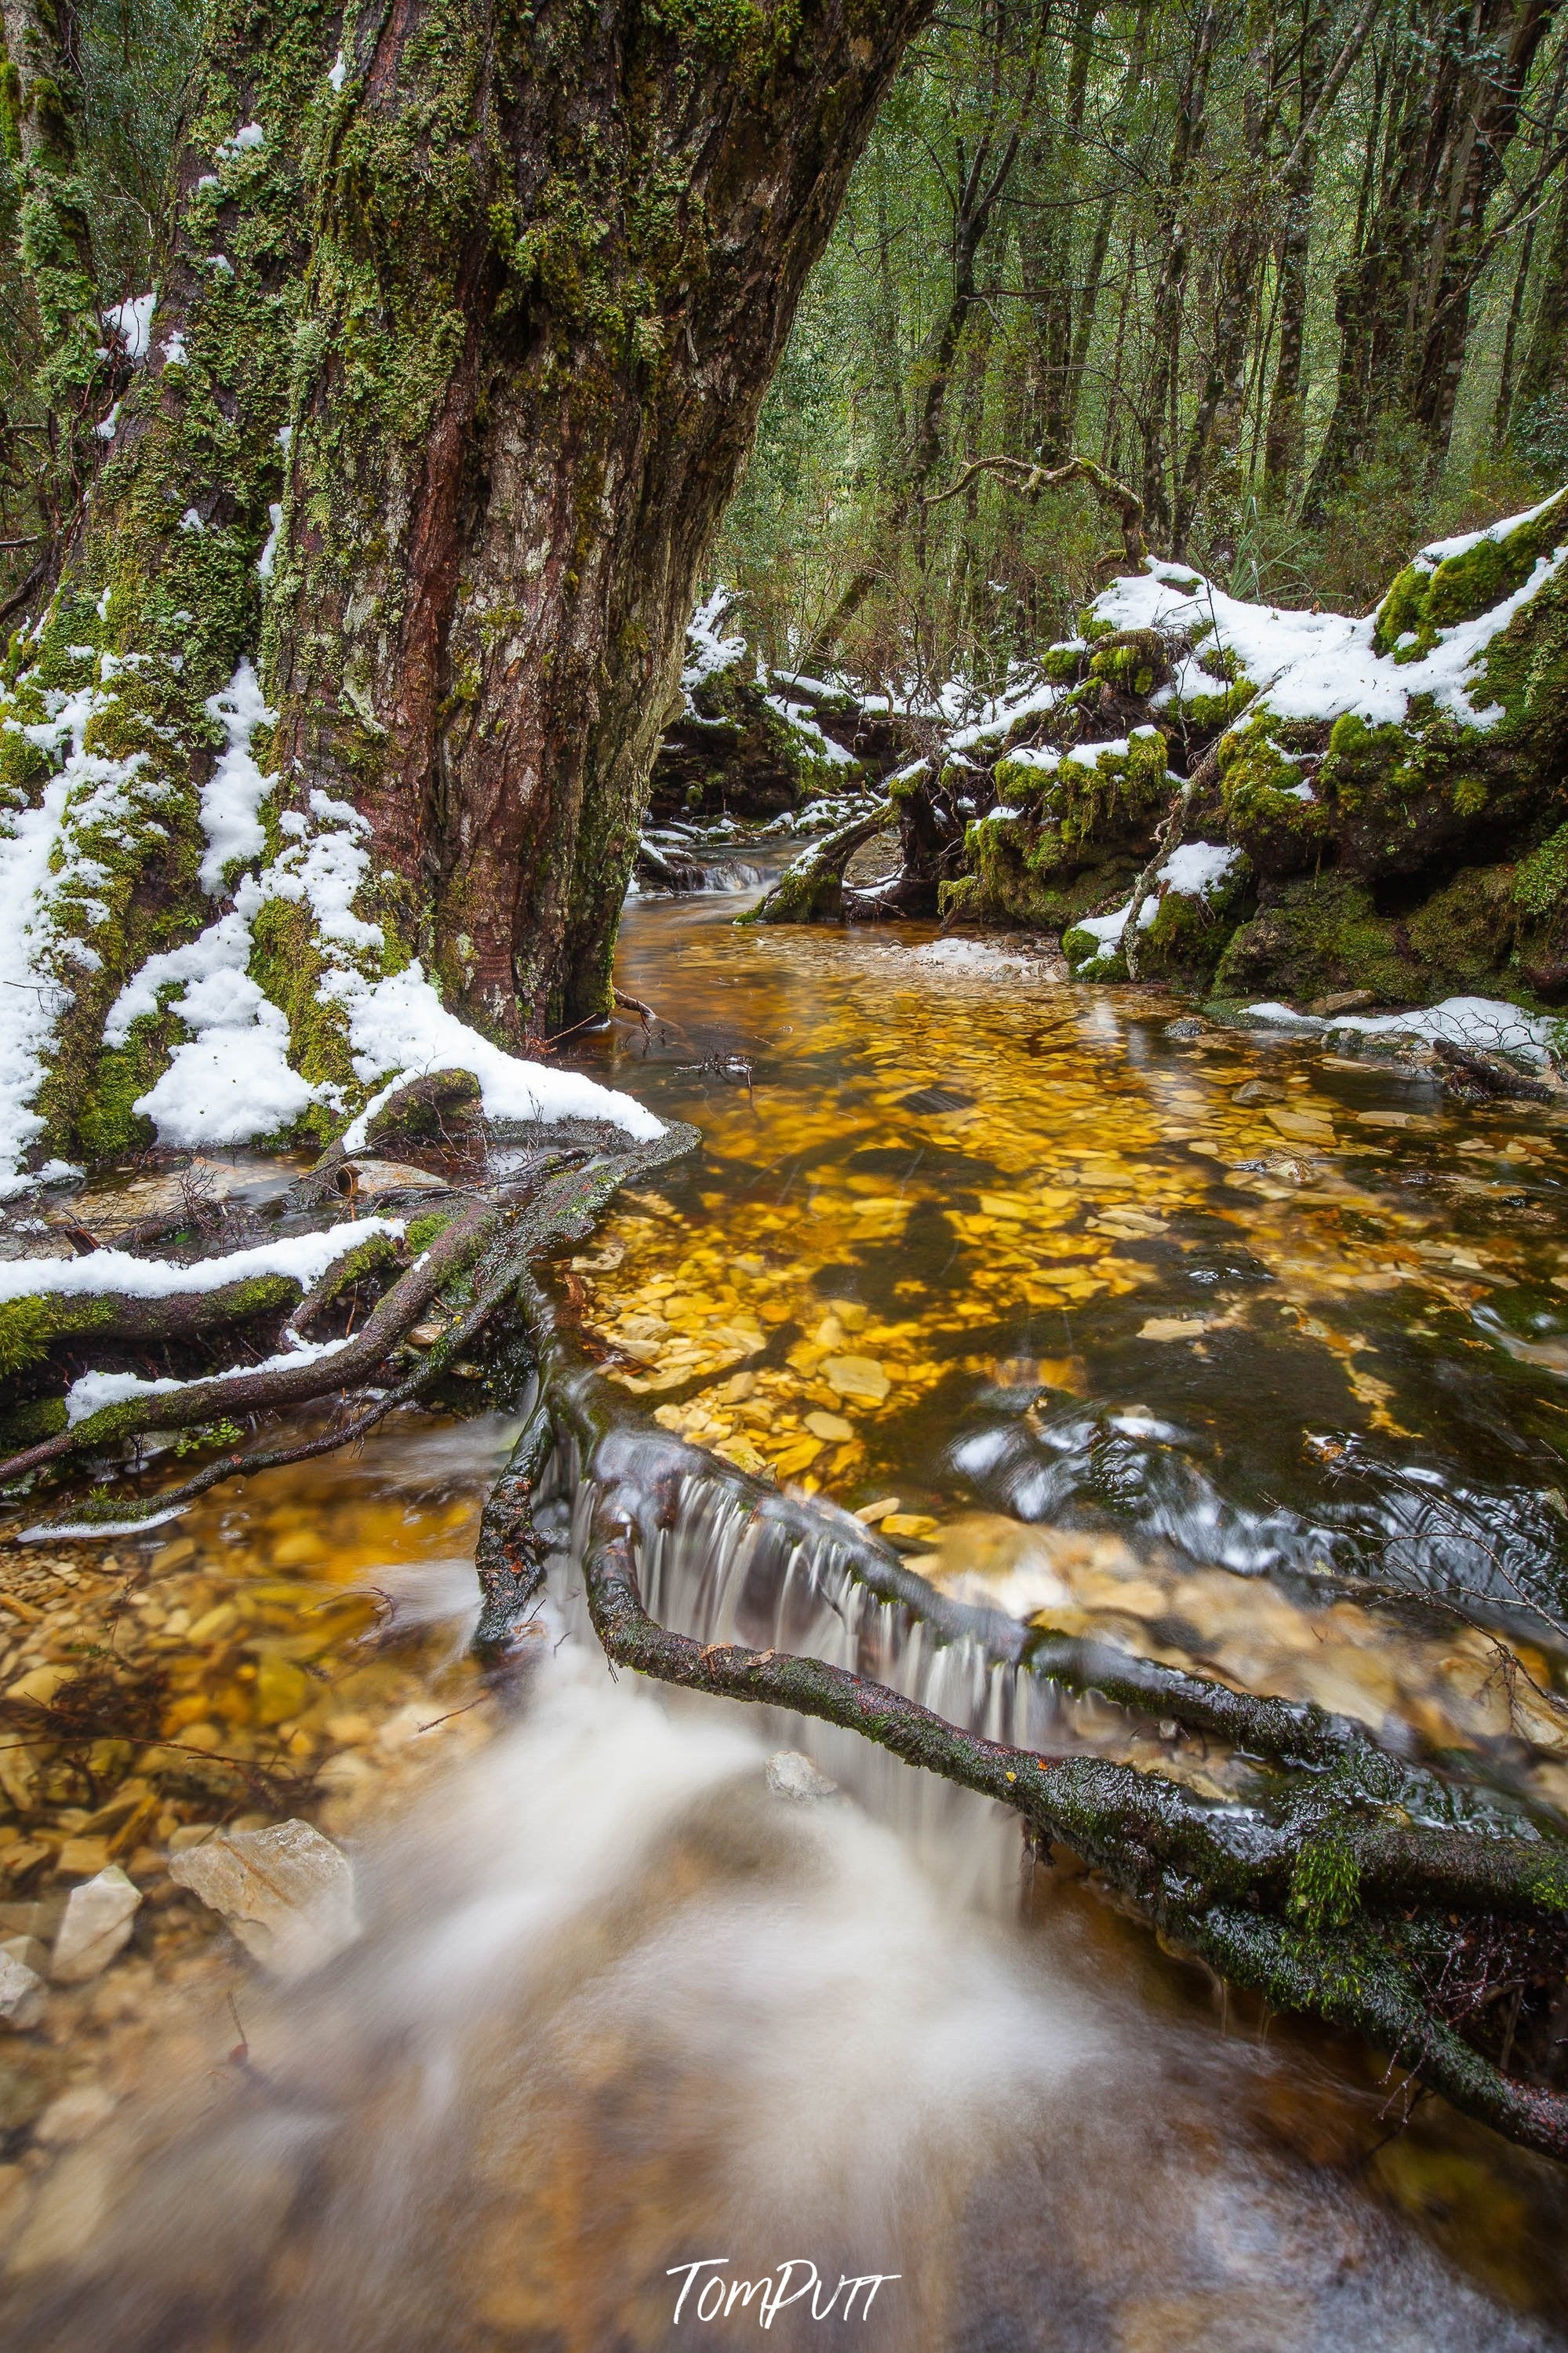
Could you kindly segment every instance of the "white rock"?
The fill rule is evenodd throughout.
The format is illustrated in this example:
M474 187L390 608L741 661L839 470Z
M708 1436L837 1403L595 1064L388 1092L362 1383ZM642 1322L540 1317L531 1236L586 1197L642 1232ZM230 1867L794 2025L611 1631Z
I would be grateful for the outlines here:
M270 1973L282 1978L297 1977L322 1964L351 1943L359 1933L351 1864L342 1851L307 1821L293 1820L260 1830L223 1833L170 1858L170 1875L223 1916L235 1936Z
M767 1787L775 1797L796 1802L817 1802L838 1796L837 1785L821 1773L809 1758L800 1752L780 1751L769 1758L766 1769Z
M56 1983L82 1983L98 1975L128 1942L142 1894L120 1866L112 1864L71 1891L53 1946L49 1973Z
M26 2030L37 2023L42 2013L47 1989L43 1979L21 1957L0 1949L0 2022L17 2031Z

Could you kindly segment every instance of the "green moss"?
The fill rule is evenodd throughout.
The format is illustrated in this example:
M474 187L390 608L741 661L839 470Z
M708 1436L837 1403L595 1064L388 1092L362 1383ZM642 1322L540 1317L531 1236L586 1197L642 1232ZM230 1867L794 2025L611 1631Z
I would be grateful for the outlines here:
M1325 1931L1346 1927L1356 1913L1360 1883L1360 1869L1351 1843L1331 1827L1307 1841L1299 1852L1292 1873L1289 1907L1312 1938L1321 1937Z
M1419 968L1412 953L1401 949L1394 922L1375 915L1369 888L1353 878L1333 873L1291 880L1279 886L1269 902L1234 934L1215 972L1213 987L1217 997L1248 999L1265 997L1302 1000L1331 992L1365 988L1383 1002L1404 1003L1421 994Z
M1152 629L1122 630L1099 641L1089 663L1089 678L1110 683L1121 694L1145 699L1169 680L1170 663L1167 649L1159 633Z
M1418 560L1401 572L1380 607L1373 641L1377 650L1403 663L1419 659L1436 643L1438 631L1478 617L1508 598L1529 579L1538 561L1568 539L1568 492L1554 497L1534 518L1500 535L1484 534L1470 546L1430 566Z
M1083 644L1064 641L1048 648L1041 659L1040 667L1046 678L1055 684L1069 686L1078 683L1085 671L1087 649Z
M1219 748L1221 794L1228 841L1245 849L1253 864L1261 871L1277 874L1296 872L1316 863L1332 832L1329 807L1316 792L1303 799L1299 787L1308 781L1308 768L1278 741L1279 725L1263 713L1258 718L1224 738Z
M458 1213L456 1209L428 1212L410 1221L405 1231L405 1246L410 1257L416 1257L429 1248Z
M0 1450L8 1456L59 1434L68 1425L68 1409L64 1398L42 1398L14 1405L0 1413Z
M1529 916L1544 917L1555 913L1568 893L1568 823L1563 824L1520 864L1515 873L1514 896L1519 907Z

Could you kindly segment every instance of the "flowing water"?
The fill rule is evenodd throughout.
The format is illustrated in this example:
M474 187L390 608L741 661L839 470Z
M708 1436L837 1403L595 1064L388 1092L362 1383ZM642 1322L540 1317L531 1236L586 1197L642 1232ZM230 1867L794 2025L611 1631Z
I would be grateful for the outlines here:
M47 1647L55 1577L84 1623L95 1609L195 1778L63 1821L152 1887L133 1955L50 2017L35 2110L12 2125L0 2171L12 2342L219 2353L620 2353L699 2343L857 2341L881 2353L1252 2353L1252 2348L1546 2347L1568 2341L1562 2177L1424 2100L1362 2045L1236 2004L1069 1875L1025 1873L1013 1819L817 1728L611 1678L585 1630L564 1492L556 1571L521 1690L489 1690L467 1656L475 1512L510 1430L412 1418L363 1451L217 1493L171 1532L49 1560L7 1675ZM1562 1716L1568 1240L1560 1209L1563 1129L1538 1109L1450 1110L1424 1076L1221 1029L1172 1035L1175 1002L1059 987L1043 965L899 934L736 930L738 898L632 906L619 977L658 1017L579 1059L704 1130L702 1161L619 1206L572 1271L611 1377L693 1442L873 1519L931 1583L1015 1618L1324 1703L1451 1767L1457 1804L1568 1810ZM819 1561L762 1552L711 1490L693 1495L645 1571L650 1605L703 1639L775 1637L881 1670L963 1719L1153 1762L1219 1794L1231 1760L893 1621ZM353 1851L364 1934L331 1968L269 1989L159 1873L163 1850L245 1804L244 1821L303 1810ZM841 1793L770 1756L806 1749Z

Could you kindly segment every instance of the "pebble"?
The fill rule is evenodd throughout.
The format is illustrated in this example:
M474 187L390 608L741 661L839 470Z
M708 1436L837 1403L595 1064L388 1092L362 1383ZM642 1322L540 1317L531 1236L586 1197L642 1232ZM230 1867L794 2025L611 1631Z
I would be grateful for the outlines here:
M140 1892L120 1866L110 1864L71 1892L55 1940L50 1963L50 1976L57 1984L82 1983L98 1975L129 1941L135 1915L142 1899Z
M780 1751L769 1758L765 1770L766 1785L773 1796L790 1802L819 1802L839 1795L837 1785L820 1772L812 1761L801 1752Z
M16 2031L26 2031L37 2023L43 2013L47 1991L44 1980L31 1966L9 1950L0 1948L0 2022Z
M290 1979L321 1966L353 1941L359 1933L351 1865L342 1852L311 1825L297 1818L263 1829L219 1833L207 1841L170 1857L170 1877L222 1916L236 1937L270 1974Z

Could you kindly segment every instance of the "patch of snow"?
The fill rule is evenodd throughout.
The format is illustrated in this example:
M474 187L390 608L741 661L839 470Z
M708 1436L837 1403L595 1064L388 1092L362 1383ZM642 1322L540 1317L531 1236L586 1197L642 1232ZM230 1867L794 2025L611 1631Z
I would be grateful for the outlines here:
M103 870L92 861L81 865L74 839L78 829L132 814L132 794L143 754L114 760L85 748L87 726L107 700L100 686L45 696L49 719L18 727L30 744L61 765L45 782L34 806L8 811L0 819L0 905L6 913L0 929L0 1199L10 1198L34 1182L18 1166L45 1124L30 1106L45 1074L47 1052L73 993L61 974L62 965L97 969L102 959L79 935L83 922L92 928L108 915L103 903L82 894Z
M1468 996L1450 997L1436 1007L1379 1016L1335 1016L1327 1026L1369 1036L1405 1037L1429 1041L1436 1038L1484 1051L1500 1051L1542 1064L1549 1060L1553 1024L1505 1001Z
M161 346L166 367L183 367L189 364L184 336L181 331L174 330L163 341Z
M291 1277L306 1291L345 1252L379 1235L400 1239L405 1230L405 1219L374 1217L343 1222L321 1231L284 1237L215 1258L182 1264L107 1249L68 1259L18 1259L0 1261L0 1303L36 1294L79 1296L104 1293L143 1299L165 1298L186 1293L211 1293L233 1283L268 1276Z
M275 721L277 714L268 707L251 661L242 658L228 686L205 701L205 711L226 730L227 744L202 792L199 815L208 845L198 872L203 890L215 898L222 892L224 869L235 860L258 856L266 845L258 811L269 786L251 754L250 743L257 726Z
M565 1119L601 1120L619 1126L638 1141L649 1141L664 1134L664 1124L633 1097L574 1072L515 1057L490 1043L447 1010L416 961L397 974L373 983L347 968L325 976L319 992L323 1000L342 1003L347 1012L355 1072L364 1083L391 1081L437 1069L457 1068L473 1072L481 1088L484 1113L489 1119L548 1123ZM385 1084L344 1134L348 1150L362 1148L369 1118L392 1090Z
M279 502L269 503L268 512L270 527L269 533L258 558L256 569L258 577L265 582L269 580L273 575L277 547L280 533L282 518L282 507Z
M1247 1006L1243 1011L1252 1019L1270 1026L1299 1027L1321 1031L1327 1025L1321 1018L1301 1013L1275 1000Z
M855 765L854 755L826 734L811 711L805 705L793 704L770 692L764 698L766 704L792 728L806 738L811 754L834 765Z
M205 533L205 525L198 511L194 506L186 508L180 519L179 527L183 533L200 534Z
M157 290L153 288L142 295L126 300L103 311L101 316L104 325L119 334L124 345L127 357L132 364L140 364L147 358L150 348L152 320L156 302Z
M239 127L232 136L219 143L216 152L219 161L228 161L239 153L258 149L264 145L266 138L264 128L259 122L250 121Z
M1237 862L1242 853L1236 848L1197 842L1180 846L1158 871L1158 877L1173 893L1206 899L1220 886Z
M106 441L113 439L117 429L121 403L117 400L109 414L93 427L96 437Z
M748 650L746 639L739 635L721 635L723 620L733 600L733 591L719 586L699 609L687 628L687 657L681 674L682 691L689 702L694 689L709 677L742 660Z
M1370 725L1405 723L1413 695L1429 694L1447 713L1470 727L1489 727L1500 717L1500 706L1475 700L1486 688L1473 674L1489 645L1568 561L1567 518L1561 545L1538 558L1529 577L1512 595L1474 618L1440 630L1432 649L1418 660L1398 660L1374 650L1375 612L1358 619L1330 613L1306 613L1245 603L1178 566L1150 557L1142 573L1117 580L1095 601L1096 615L1121 628L1145 628L1204 633L1204 642L1228 652L1260 691L1252 707L1289 721L1329 722L1352 712ZM1543 511L1549 500L1525 515L1511 517L1462 541L1437 543L1423 557L1461 553L1482 537L1501 537Z
M1019 971L1037 960L1017 951L1010 951L990 943L964 938L949 938L931 942L912 951L913 960L953 972L996 973L1004 970Z
M1533 508L1475 532L1428 543L1420 550L1414 562L1424 570L1435 571L1442 562L1467 554L1484 542L1495 542L1520 527L1533 522L1561 496L1561 490L1553 492Z
M150 958L117 999L104 1030L108 1043L122 1038L132 1018L156 1007L158 987L173 980L186 983L172 1008L193 1035L174 1049L168 1067L132 1109L154 1123L161 1144L184 1148L237 1144L283 1130L320 1098L317 1090L289 1064L289 1020L246 972L252 943L245 913L236 908L184 947Z
M193 1383L170 1377L147 1378L132 1374L90 1371L77 1379L66 1394L68 1427L72 1427L103 1408L133 1398L167 1394L189 1388ZM252 1364L239 1364L201 1379L232 1380L252 1374L284 1369L335 1354L348 1344L341 1338L312 1344L297 1338L292 1346Z
M327 77L330 86L335 93L341 93L346 75L346 61L341 46Z

